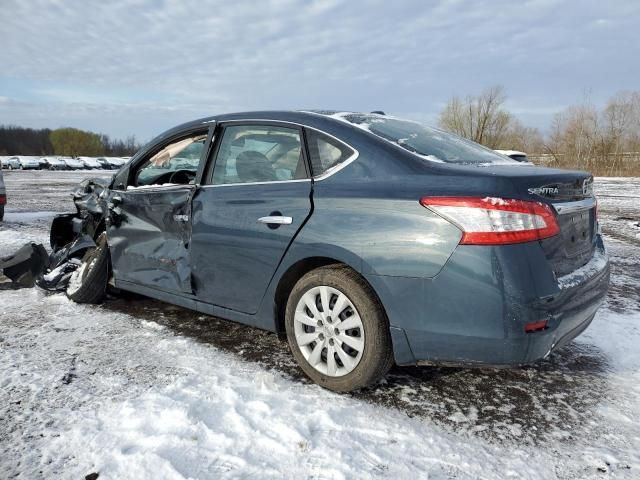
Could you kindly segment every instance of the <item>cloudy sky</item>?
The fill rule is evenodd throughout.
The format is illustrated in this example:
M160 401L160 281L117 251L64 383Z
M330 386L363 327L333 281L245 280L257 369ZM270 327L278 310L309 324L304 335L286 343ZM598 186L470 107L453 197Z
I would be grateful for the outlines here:
M554 113L587 96L596 104L602 104L616 91L640 88L640 1L501 0L486 1L428 0L361 1L355 0L200 1L130 0L88 1L0 0L0 124L46 127L74 126L122 137L133 134L142 141L182 121L223 112L262 109L331 108L367 111L380 110L433 123L449 96L476 93L489 85L504 84L509 97L508 108L527 124L545 129Z

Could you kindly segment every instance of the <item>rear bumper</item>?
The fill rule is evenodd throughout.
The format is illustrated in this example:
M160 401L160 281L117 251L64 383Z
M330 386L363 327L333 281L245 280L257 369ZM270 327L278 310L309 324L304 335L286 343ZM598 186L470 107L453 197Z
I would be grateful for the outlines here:
M573 277L572 283L566 283L567 287L561 288L558 294L542 299L542 303L533 304L527 307L535 314L548 320L548 328L544 331L528 333L507 339L504 357L504 363L508 365L529 364L546 357L554 350L559 348L568 343L584 331L590 324L604 300L608 291L610 272L609 260L602 245L596 253L593 260L583 268L585 275L581 276L579 271L566 277ZM562 285L561 278L558 285Z
M596 254L587 265L564 278L556 279L539 245L535 243L494 247L459 246L440 273L431 279L412 279L397 277L367 276L385 306L391 323L395 358L399 365L422 364L438 364L514 366L533 363L547 356L554 350L569 342L587 328L606 296L609 283L609 262L602 240L598 236ZM541 320L547 320L547 329L526 334L525 324Z

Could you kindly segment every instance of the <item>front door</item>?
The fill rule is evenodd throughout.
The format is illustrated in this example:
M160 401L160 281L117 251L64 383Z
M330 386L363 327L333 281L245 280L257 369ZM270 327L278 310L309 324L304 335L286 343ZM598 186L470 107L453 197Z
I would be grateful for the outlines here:
M207 140L207 131L202 131L169 141L134 165L129 175L128 186L120 191L115 190L111 193L109 223L107 230L113 273L116 284L126 282L174 293L193 293L190 268L189 245L191 230L191 200L196 188L196 180Z
M224 127L217 151L210 181L196 192L192 205L193 224L192 229L191 262L196 294L199 300L244 313L255 314L272 277L292 240L311 212L311 188L301 130L295 127L272 124L229 124Z

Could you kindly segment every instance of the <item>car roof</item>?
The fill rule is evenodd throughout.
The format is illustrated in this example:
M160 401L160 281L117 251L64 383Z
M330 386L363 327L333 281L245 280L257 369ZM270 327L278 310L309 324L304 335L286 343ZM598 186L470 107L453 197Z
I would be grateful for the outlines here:
M366 115L370 113L354 112L347 110L266 110L264 111L251 111L232 113L228 113L205 117L184 123L172 128L158 136L152 143L161 138L178 134L183 131L187 131L211 123L219 123L228 121L255 120L268 121L268 120L288 122L321 129L326 128L339 127L352 129L354 126L343 120L333 117L336 113L354 113Z
M136 156L145 154L154 146L168 138L186 134L201 127L205 127L209 124L231 121L257 120L264 121L279 121L292 123L317 129L338 137L343 140L366 136L366 132L345 121L329 116L335 113L340 113L344 111L336 110L267 110L265 111L251 111L223 114L200 118L176 126L162 133L150 141L147 145L137 152Z

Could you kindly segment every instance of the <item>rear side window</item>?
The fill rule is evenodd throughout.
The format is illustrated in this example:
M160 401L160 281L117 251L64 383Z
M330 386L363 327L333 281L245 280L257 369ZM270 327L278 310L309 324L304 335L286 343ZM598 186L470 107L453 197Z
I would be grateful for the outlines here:
M354 155L355 151L344 144L328 136L314 130L307 129L307 137L312 168L314 177L322 175L346 161Z

